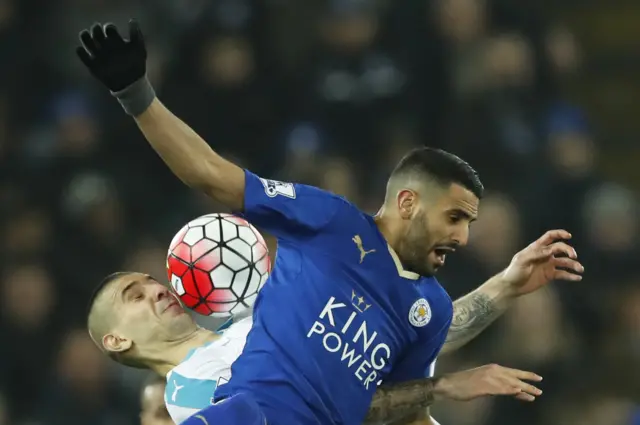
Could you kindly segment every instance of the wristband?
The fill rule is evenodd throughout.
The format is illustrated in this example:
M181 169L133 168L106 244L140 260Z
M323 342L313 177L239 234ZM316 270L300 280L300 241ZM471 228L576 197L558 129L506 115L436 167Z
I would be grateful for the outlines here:
M110 93L117 98L119 102L127 114L136 117L146 111L156 97L155 92L146 75L145 76L122 90Z

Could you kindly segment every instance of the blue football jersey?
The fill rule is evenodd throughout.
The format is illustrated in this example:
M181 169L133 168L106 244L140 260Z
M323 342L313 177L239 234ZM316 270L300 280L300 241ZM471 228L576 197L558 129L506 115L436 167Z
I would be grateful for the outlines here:
M216 390L215 399L219 400L240 392L249 392L263 410L269 425L361 425L378 385L429 376L429 368L443 345L452 317L452 301L435 278L426 278L404 270L397 256L379 231L372 217L342 198L314 187L262 179L246 171L245 206L243 215L252 223L276 236L278 240L277 256L272 274L258 296L254 308L253 325L242 354L233 365L230 381Z

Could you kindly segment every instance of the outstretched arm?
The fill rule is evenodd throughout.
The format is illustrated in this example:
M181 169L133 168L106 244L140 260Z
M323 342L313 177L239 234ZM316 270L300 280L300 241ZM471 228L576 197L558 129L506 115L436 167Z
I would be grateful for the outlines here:
M507 285L501 280L501 275L497 275L472 292L457 300L453 304L453 319L443 346L440 353L445 353L453 351L461 347L476 337L506 310L514 296Z
M235 211L241 211L244 205L245 175L243 169L218 155L199 135L164 106L156 97L148 108L142 113L135 117L135 121L149 143L176 176L189 186L200 190L211 197Z
M371 424L392 421L413 413L421 409L424 409L433 404L437 396L441 393L441 389L438 383L442 378L427 378L425 379L410 381L390 386L381 386L375 394L367 416L365 420L365 424Z
M157 99L153 88L146 77L147 50L143 35L138 23L132 20L129 24L129 39L124 39L114 24L95 24L90 28L80 32L81 45L76 50L78 57L96 79L103 83L119 101L127 113L135 118L136 122L148 141L177 177L190 186L199 189L215 199L236 211L240 210L244 207L245 174L241 168L224 159L214 152L207 143L188 126L173 114Z
M410 414L398 420L393 421L388 425L440 425L430 414L430 408L425 408L427 409L422 409L412 414Z
M515 255L506 269L469 294L454 302L453 320L441 353L449 352L461 347L474 338L503 313L515 298L535 291L555 280L581 281L584 268L577 260L577 252L565 242L571 238L571 234L564 230L550 230Z
M443 399L466 401L476 398L489 395L510 395L524 401L534 401L535 397L541 394L540 390L524 381L539 381L543 379L533 373L504 367L497 365L487 365L481 367L456 373L444 375L441 377L420 379L378 388L365 421L366 424L383 423L404 418L410 415L420 413L436 401ZM423 424L426 419L423 415L418 415L415 424Z

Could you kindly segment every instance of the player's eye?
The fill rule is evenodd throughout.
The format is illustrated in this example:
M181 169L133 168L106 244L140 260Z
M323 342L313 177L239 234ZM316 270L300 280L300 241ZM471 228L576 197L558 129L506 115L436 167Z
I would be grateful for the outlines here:
M449 216L449 219L452 224L456 224L461 221L462 217L460 215L456 214L453 214Z

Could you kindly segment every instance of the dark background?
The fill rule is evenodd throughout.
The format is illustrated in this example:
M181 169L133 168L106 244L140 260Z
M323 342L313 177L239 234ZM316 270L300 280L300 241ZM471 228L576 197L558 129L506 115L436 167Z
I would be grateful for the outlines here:
M502 398L436 407L434 416L445 425L639 424L633 419L640 392L640 275L637 268L639 216L637 191L640 186L640 78L640 3L636 1L464 0L408 0L376 3L365 0L0 0L0 215L0 273L0 424L137 424L138 387L143 374L110 364L92 345L84 329L86 300L101 276L118 269L135 269L164 277L164 256L171 236L190 218L221 209L186 188L171 175L109 95L82 70L73 53L79 30L98 20L125 25L130 16L140 20L150 45L150 75L166 105L196 129L216 150L265 176L315 184L344 195L372 213L381 201L386 177L396 160L407 149L420 144L446 148L476 166L489 190L468 249L449 258L441 279L454 298L472 289L510 262L511 255L549 228L570 229L587 275L581 284L558 283L521 300L504 318L460 353L440 359L440 372L492 362L533 370L544 376L544 394L533 406Z

